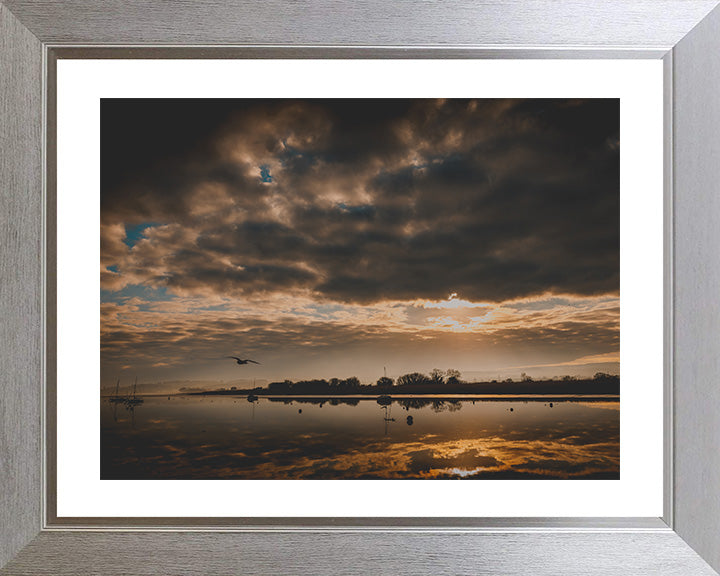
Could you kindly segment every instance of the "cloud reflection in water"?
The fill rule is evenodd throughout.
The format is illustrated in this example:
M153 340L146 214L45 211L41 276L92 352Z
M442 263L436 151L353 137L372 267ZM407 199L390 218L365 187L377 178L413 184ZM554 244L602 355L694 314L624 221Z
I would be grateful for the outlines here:
M542 401L484 401L423 399L395 402L386 410L371 400L342 399L338 401L260 399L255 405L235 398L148 398L136 413L134 425L126 418L113 419L110 404L101 405L101 479L377 479L522 478L619 478L619 402L554 402L553 407ZM406 416L412 414L411 426Z

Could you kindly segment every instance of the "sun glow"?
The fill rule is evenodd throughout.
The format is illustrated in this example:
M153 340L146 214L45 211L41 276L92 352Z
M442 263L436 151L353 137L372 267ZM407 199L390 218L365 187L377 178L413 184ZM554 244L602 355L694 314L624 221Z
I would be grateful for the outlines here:
M475 317L471 317L463 321L447 316L432 317L427 319L428 326L437 329L465 333L474 332L484 328L489 323L489 313L487 316Z
M446 300L438 301L422 300L416 302L416 305L422 306L423 308L438 309L448 309L477 308L486 307L490 304L483 302L473 302L459 298L457 293L452 293Z

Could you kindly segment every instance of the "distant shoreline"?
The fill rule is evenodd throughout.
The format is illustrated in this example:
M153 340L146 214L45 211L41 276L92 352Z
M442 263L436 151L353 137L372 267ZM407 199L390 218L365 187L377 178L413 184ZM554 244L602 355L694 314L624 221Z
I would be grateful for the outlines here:
M370 384L361 385L357 379L325 381L319 380L293 382L289 381L273 382L266 386L249 388L227 387L212 389L188 388L165 392L147 392L141 396L244 396L276 398L376 398L381 396L413 398L434 397L495 397L548 398L552 396L560 398L579 397L584 398L595 397L620 397L620 380L618 376L601 374L591 379L536 380L528 379L517 381L465 382L457 380L450 382L432 382L427 378L423 381L390 385L386 383Z
M187 392L196 395L243 395L266 396L319 396L335 397L352 396L410 395L417 396L458 395L545 396L554 395L559 396L620 395L620 381L618 376L602 375L603 378L554 380L536 380L527 379L522 381L502 382L495 381L487 382L423 382L395 385L364 385L344 386L340 385L332 386L326 381L302 381L297 383L287 382L272 383L266 387L258 387L247 389L222 388L215 390L196 390Z
M598 400L619 401L620 397L618 394L492 394L383 394L309 395L294 395L252 394L255 398L262 399L293 400L351 399L356 400L375 400L379 398L389 398L394 400L417 399L440 400L526 400L531 401L536 400L540 401L585 400ZM231 396L243 398L251 395L249 394L234 392L203 392L171 394L170 396Z

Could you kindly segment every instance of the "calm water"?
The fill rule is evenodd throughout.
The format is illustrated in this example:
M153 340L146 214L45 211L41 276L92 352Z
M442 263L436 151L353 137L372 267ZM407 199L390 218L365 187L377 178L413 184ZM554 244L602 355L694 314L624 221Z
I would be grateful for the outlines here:
M619 402L612 400L579 401L444 399L395 399L390 406L382 406L373 399L261 399L251 403L245 397L146 396L143 403L132 409L101 399L101 479L155 479L396 478L619 478Z

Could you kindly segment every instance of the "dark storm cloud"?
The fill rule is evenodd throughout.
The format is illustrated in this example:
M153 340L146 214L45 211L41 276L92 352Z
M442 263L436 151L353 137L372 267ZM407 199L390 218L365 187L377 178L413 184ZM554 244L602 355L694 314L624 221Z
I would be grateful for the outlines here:
M330 300L365 303L390 299L445 298L453 291L472 301L498 301L548 292L590 295L619 292L619 104L618 100L276 101L102 101L102 202L104 287L114 290L127 283L148 283L187 293L239 295L304 288ZM158 222L132 250L123 245L124 226Z

